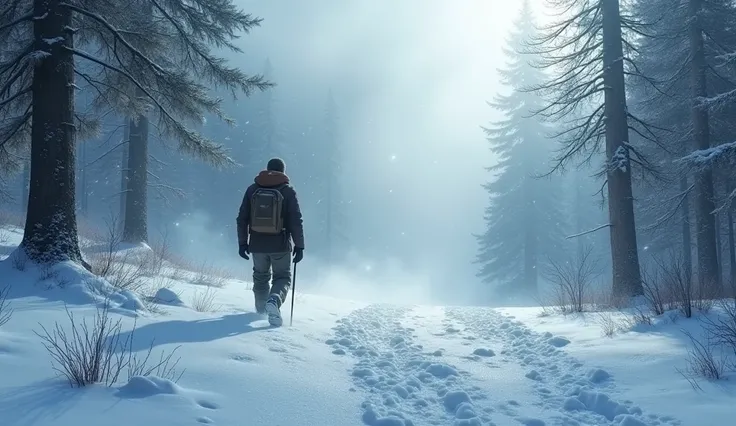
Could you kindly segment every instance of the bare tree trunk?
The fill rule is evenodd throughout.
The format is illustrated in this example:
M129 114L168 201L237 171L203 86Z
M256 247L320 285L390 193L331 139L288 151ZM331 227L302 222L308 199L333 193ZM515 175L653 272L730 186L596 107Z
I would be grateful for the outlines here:
M86 216L88 215L88 185L86 164L87 162L87 143L80 143L80 160L82 167L80 167L80 208L83 215Z
M30 172L30 159L26 159L23 163L22 177L21 184L21 198L20 203L24 212L26 212L29 198Z
M716 231L716 243L717 265L717 274L718 282L721 283L723 282L723 249L721 229L721 218L716 214L714 214Z
M526 292L531 295L537 295L538 288L537 263L537 253L538 249L537 238L537 229L536 225L538 213L531 192L529 178L527 178L524 190L526 217L527 224L525 228L524 257L524 284L526 287Z
M681 217L682 219L682 233L683 255L684 265L686 269L686 273L688 277L692 277L692 248L690 222L690 214L689 195L685 195L682 205ZM682 177L680 181L680 188L683 193L688 190L688 184L687 177Z
M721 285L718 275L718 257L717 253L715 217L712 213L715 209L713 174L711 170L704 170L695 175L695 207L698 275L701 282L706 283L720 289ZM694 150L710 149L709 116L707 109L697 104L698 100L707 96L705 72L707 66L705 61L703 33L699 15L702 10L702 0L689 0L689 32L691 56L691 73L692 115L694 138Z
M603 43L605 99L605 129L606 151L608 160L607 175L613 279L613 292L616 297L643 295L638 254L633 201L631 171L628 147L628 130L623 58L621 20L618 0L602 0Z
M127 117L124 124L124 130L123 143L121 147L120 185L119 208L119 214L117 220L119 228L118 231L121 235L124 229L125 215L126 197L128 186L129 175L128 162L130 139L130 121Z
M45 51L49 54L35 63L32 87L33 99L31 146L31 164L28 206L22 247L32 260L44 263L53 263L66 260L82 261L78 240L75 205L75 144L74 91L74 57L68 48L73 47L73 35L69 29L73 27L71 10L60 6L61 0L33 0L34 28L34 48L39 51ZM47 40L57 40L61 36L65 42L48 43Z
M730 263L730 280L732 288L736 288L736 243L734 234L733 217L733 212L729 209L727 214L728 228L729 261ZM734 293L734 297L736 297L736 293Z
M148 152L149 121L147 117L141 116L135 120L131 119L129 123L128 164L128 180L127 185L123 234L123 241L130 243L136 243L147 242L148 238L147 227L147 196Z

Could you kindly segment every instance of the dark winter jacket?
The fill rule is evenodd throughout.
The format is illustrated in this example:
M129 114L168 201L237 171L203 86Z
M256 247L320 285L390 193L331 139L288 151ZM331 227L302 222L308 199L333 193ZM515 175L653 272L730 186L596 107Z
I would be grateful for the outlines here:
M263 170L254 180L254 184L248 187L242 201L237 219L237 228L239 245L248 244L250 253L283 253L292 251L292 240L295 248L304 248L304 236L302 215L295 190L289 183L289 179L286 174L276 171L267 171ZM251 200L257 188L270 188L279 187L284 198L283 211L285 232L280 235L261 234L250 231L250 222Z

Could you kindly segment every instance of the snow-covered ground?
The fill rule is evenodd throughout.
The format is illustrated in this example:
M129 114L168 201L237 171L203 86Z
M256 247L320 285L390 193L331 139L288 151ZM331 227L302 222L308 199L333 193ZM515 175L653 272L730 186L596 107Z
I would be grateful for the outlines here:
M736 415L736 389L728 381L700 382L701 390L696 390L676 371L685 369L687 342L679 328L695 329L698 320L682 320L604 337L596 317L539 317L539 309L521 308L496 309L461 307L408 306L349 301L324 296L297 294L293 327L272 328L254 310L247 283L231 280L215 291L210 313L191 309L203 288L180 277L166 286L182 300L161 304L153 313L145 311L135 295L121 294L110 297L113 321L121 320L123 341L132 335L131 350L143 355L152 347L152 363L175 350L177 374L130 378L125 370L116 384L73 389L56 373L39 335L43 326L51 332L56 322L68 326L67 308L77 321L94 319L99 302L95 295L103 285L72 265L62 265L52 271L40 271L28 265L22 272L15 269L20 262L11 258L0 263L0 288L11 285L8 301L14 315L0 330L0 425L106 426L211 424L216 425L348 426L455 425L569 425L639 425L732 426ZM0 246L6 256L18 241L20 232L6 232ZM166 379L182 375L176 383Z

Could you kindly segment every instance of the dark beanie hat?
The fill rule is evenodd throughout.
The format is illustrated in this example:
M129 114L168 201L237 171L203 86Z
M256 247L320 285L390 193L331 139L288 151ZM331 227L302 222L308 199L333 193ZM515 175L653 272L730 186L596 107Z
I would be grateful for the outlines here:
M283 160L279 158L272 158L272 159L268 161L267 168L268 171L275 171L283 173L285 172L285 164Z

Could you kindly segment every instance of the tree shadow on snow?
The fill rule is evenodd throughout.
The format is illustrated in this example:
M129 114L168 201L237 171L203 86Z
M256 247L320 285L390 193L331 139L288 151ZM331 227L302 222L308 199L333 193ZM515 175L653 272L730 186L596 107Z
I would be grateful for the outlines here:
M67 383L56 380L45 380L30 385L10 387L0 391L0 424L7 425L18 425L53 424L58 417L73 409L82 396L85 389L73 389Z
M274 328L266 322L264 316L253 312L237 314L225 315L220 317L189 321L179 320L162 321L150 323L135 329L132 344L132 351L148 350L151 346L158 346L170 344L200 343L213 341L256 331ZM120 341L126 342L130 337L131 331L127 331L120 334ZM263 324L253 325L257 320Z

